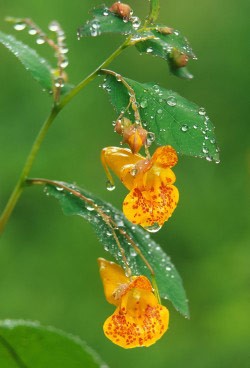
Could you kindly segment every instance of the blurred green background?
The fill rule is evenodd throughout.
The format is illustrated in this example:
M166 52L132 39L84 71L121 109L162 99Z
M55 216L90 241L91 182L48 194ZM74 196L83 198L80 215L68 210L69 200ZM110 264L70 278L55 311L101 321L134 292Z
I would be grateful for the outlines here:
M169 75L166 63L161 59L142 56L134 49L127 50L110 66L118 72L142 82L155 82L172 89L205 108L216 126L216 134L221 150L221 163L217 165L200 159L181 157L175 171L181 198L175 214L159 233L154 236L170 256L182 276L190 302L191 320L186 320L168 304L171 315L169 332L153 347L126 351L110 343L102 334L102 323L114 309L104 299L96 261L97 256L109 257L96 238L90 226L79 217L65 217L56 201L44 195L41 186L25 190L0 241L0 318L19 318L37 320L46 325L52 325L78 335L92 346L112 368L124 368L131 364L138 367L211 368L250 367L249 351L250 338L249 327L249 254L250 237L249 224L249 175L250 171L249 126L249 57L249 0L223 0L187 1L181 0L177 2L161 1L160 21L181 30L188 38L199 60L190 63L189 69L196 75L193 81L183 81ZM77 96L55 121L43 145L32 171L32 175L77 183L120 208L126 190L119 183L115 192L106 192L105 177L99 159L101 147L119 144L119 137L113 133L111 123L115 115L106 95L98 86L101 80L96 80ZM17 179L35 136L50 109L51 101L11 53L0 45L0 208L3 208ZM73 84L78 82L103 61L121 42L122 37L115 35L77 41L76 29L88 19L88 10L100 2L76 0L72 2L54 0L35 1L0 0L0 30L13 34L35 47L35 41L23 31L18 33L2 20L6 16L31 17L45 30L50 20L57 19L66 31L68 44L70 48L68 73ZM143 16L147 13L148 1L130 1L136 15ZM37 46L42 55L50 55L47 46Z

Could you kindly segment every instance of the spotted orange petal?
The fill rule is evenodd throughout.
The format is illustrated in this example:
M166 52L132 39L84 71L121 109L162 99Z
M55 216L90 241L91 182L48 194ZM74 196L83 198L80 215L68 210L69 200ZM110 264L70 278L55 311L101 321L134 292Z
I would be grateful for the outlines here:
M137 188L133 188L129 194L126 197L123 203L123 210L124 214L131 222L135 224L139 224L143 227L153 226L153 225L157 224L161 226L165 223L172 214L177 204L179 198L179 194L177 188L172 185L167 185L162 182L160 178L154 178L154 185L149 188L145 188L145 190Z
M155 343L164 333L168 329L169 315L168 309L159 304L155 296L151 291L139 288L130 289L122 296L120 305L113 314L105 322L103 327L105 335L114 343L124 348L131 348L143 346L147 347Z

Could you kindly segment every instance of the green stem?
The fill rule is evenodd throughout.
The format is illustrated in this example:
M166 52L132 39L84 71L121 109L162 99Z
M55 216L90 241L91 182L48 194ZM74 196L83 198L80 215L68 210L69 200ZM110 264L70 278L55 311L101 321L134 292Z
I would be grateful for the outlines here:
M100 72L102 68L106 68L123 50L131 45L130 41L131 37L128 37L122 45L114 52L95 70L75 87L63 98L59 104L55 104L48 118L44 123L33 145L14 189L0 218L0 235L2 234L10 216L22 192L25 185L25 181L30 172L37 154L49 128L56 117L61 110L88 84L97 77Z
M50 126L57 115L59 111L55 105L51 111L49 116L44 123L39 132L34 142L30 152L26 160L25 164L17 182L4 210L0 219L0 236L4 230L6 224L22 192L25 185L25 181L31 169L36 156Z
M145 26L146 25L148 25L154 23L157 19L159 15L160 5L160 1L158 0L151 0L150 3L150 13L146 20Z

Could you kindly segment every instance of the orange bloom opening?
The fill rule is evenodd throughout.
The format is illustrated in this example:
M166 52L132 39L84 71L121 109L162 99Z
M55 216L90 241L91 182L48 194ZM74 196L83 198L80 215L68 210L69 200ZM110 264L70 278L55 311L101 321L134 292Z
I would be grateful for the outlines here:
M132 223L140 225L145 228L161 227L171 216L177 205L179 198L179 193L177 188L173 185L176 178L171 168L176 165L178 159L176 151L170 146L165 146L157 148L152 158L145 158L139 154L133 154L129 149L114 147L103 148L101 158L109 180L113 182L108 167L117 175L130 192L126 197L123 203L123 210L124 214Z
M167 308L158 303L156 296L154 295L150 281L144 276L135 276L128 278L120 266L112 262L106 261L105 259L99 258L98 260L100 268L100 272L104 288L105 295L108 302L117 306L115 311L105 322L103 328L106 337L116 344L124 348L147 347L155 343L166 331L168 327L169 315Z

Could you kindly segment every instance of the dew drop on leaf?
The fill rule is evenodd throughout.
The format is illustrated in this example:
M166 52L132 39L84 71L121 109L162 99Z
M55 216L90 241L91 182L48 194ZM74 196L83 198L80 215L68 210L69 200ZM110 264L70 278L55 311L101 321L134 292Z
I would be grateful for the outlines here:
M202 116L206 115L206 110L202 107L198 110L198 114Z
M168 105L173 107L176 106L177 102L175 97L173 96L169 96L166 101Z
M24 30L26 28L26 24L22 22L19 22L15 24L14 27L15 30L20 31Z
M150 146L155 140L155 134L152 132L148 132L147 137L147 146Z
M140 105L142 108L146 108L148 105L148 104L147 100L142 100L140 104Z
M36 29L34 28L30 28L28 32L30 35L36 35L38 33Z
M187 124L183 124L185 125L182 125L181 130L183 132L187 132L189 128Z
M40 36L36 39L36 43L39 45L41 45L45 43L45 41L44 37Z

